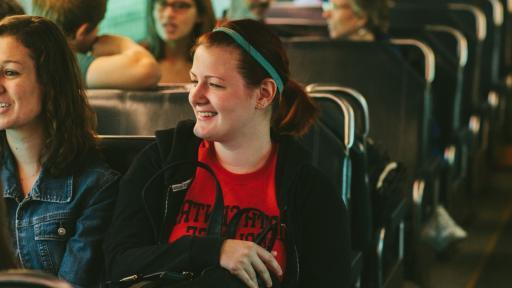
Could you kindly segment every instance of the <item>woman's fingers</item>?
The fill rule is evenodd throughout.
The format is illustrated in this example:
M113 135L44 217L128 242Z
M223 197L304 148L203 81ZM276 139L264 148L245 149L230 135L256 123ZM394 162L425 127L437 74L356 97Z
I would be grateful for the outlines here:
M224 241L221 250L220 265L228 270L234 275L244 282L249 287L258 287L257 280L257 274L263 279L267 287L272 287L272 281L270 275L270 271L280 276L282 275L282 270L274 256L263 248L256 244L251 242L239 240L233 240L229 239Z
M254 288L258 288L257 280L253 280L249 275L246 270L242 269L241 269L236 272L233 273L231 270L231 272L243 282L247 287Z
M261 259L265 265L270 271L279 276L283 275L282 274L282 270L279 264L276 259L272 254L261 247L258 246L260 249L257 250L259 259Z
M244 272L248 275L252 283L254 283L254 284L256 288L258 287L257 283L257 277L255 269L253 267L255 266L252 264L252 260L250 258L243 264L245 264L243 268Z
M254 258L251 260L252 266L264 281L267 288L268 287L272 287L272 282L270 274L266 266L262 260L259 256L260 252L257 252ZM264 248L258 247L259 249L263 249ZM266 252L265 249L264 252ZM256 281L257 283L257 278Z

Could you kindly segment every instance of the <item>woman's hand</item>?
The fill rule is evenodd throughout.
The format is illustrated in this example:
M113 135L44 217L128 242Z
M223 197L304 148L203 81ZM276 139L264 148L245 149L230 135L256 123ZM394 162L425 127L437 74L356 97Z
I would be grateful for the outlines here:
M260 246L250 241L234 240L228 239L223 242L220 254L220 265L231 273L240 279L249 287L254 288L258 288L257 276L257 272L264 281L267 287L272 287L272 281L270 275L270 271L278 276L282 276L282 269L273 255Z

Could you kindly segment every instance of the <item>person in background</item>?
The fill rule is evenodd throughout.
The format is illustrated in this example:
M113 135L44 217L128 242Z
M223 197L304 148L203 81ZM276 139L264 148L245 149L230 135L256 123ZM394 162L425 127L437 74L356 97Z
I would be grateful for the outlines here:
M231 0L231 4L227 14L227 20L252 19L260 21L264 21L265 16L268 9L272 1L273 0Z
M196 44L190 76L194 85L189 94L189 101L195 113L196 121L180 122L176 128L157 132L156 141L148 146L136 158L122 180L114 219L105 244L108 274L113 281L135 274L149 274L161 271L186 271L200 274L205 268L220 265L249 287L258 287L256 278L260 276L267 288L281 280L284 287L347 287L350 280L350 241L347 212L343 202L328 178L311 164L309 152L294 138L306 132L316 119L317 110L301 86L290 78L288 59L281 40L261 22L253 20L240 20L229 22L200 37ZM198 160L210 166L218 177L223 190L225 213L224 223L231 223L237 214L244 219L237 227L235 240L206 234L215 196L215 184L205 170L180 168L170 169L165 178L154 175L164 166L184 160ZM273 231L261 246L253 242L257 238L266 236L266 231ZM221 287L222 283L212 283L212 287ZM147 183L153 176L155 181Z
M7 16L16 15L21 15L25 14L23 7L19 4L17 0L4 0L0 1L0 20Z
M106 0L34 0L32 4L32 14L45 17L53 21L62 28L71 46L77 57L82 76L88 88L146 89L156 86L160 79L160 72L158 64L152 55L144 48L128 38L119 36L107 35L98 36L98 25L105 15L106 7Z
M118 173L112 170L104 163L98 150L94 132L95 124L94 114L87 100L75 57L61 29L51 21L42 17L21 15L5 17L0 23L0 184L7 209L10 234L20 268L45 271L68 281L75 287L99 287L104 266L103 255L101 248L105 232L110 223L117 190Z
M189 72L192 64L191 49L197 38L201 35L212 30L215 25L215 18L210 0L153 0L153 20L158 39L159 44L157 48L156 57L159 63L162 74L161 82L166 83L182 83L190 81Z
M386 33L388 28L388 0L331 0L324 5L325 11L324 16L327 20L330 37L334 39L344 39L358 41L368 41L383 40L387 39Z

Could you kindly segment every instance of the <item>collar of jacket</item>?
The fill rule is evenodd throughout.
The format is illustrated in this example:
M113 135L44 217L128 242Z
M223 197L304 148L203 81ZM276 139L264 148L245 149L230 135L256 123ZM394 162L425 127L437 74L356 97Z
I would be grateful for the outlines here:
M160 153L160 157L167 163L188 160L196 160L198 148L202 140L193 134L193 128L196 122L192 120L186 120L178 123L175 129L162 130L156 132L156 136ZM294 137L289 135L278 135L272 134L273 140L279 143L279 147L276 171L276 187L279 187L279 191L288 191L293 183L296 176L304 164L311 163L310 153L304 147L298 143ZM195 168L192 167L179 170L183 170L177 175L171 172L165 174L166 183L170 183L169 179L179 179L184 181L193 174ZM286 194L282 195L278 195L278 201L279 207L284 207L282 202ZM188 145L176 145L177 140L180 143L191 143ZM170 143L169 139L172 139Z
M161 157L163 165L181 161L197 160L197 151L202 140L194 135L193 130L196 121L190 120L186 120L178 123L175 129L156 131L156 137ZM171 180L187 181L193 174L194 176L195 167L186 167L186 166L176 171L169 171L164 174L165 183L171 183Z
M60 203L65 203L71 201L73 184L73 175L59 178L50 177L46 175L46 169L43 167L29 195L32 200ZM0 180L3 190L4 197L7 198L21 199L23 198L20 185L18 180L17 171L15 164L14 157L6 144L3 148L4 152L2 156L3 159L2 168L0 172Z

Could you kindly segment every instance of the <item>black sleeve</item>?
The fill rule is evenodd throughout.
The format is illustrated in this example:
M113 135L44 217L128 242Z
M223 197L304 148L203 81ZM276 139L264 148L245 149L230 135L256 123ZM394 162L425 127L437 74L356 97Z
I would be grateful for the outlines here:
M147 182L162 166L157 143L153 143L142 151L136 158L130 168L122 179L113 220L104 245L108 275L110 279L115 281L127 276L138 274L147 274L162 271L199 271L209 266L219 263L221 239L209 237L183 237L170 244L165 243L159 244L155 238L149 216L144 207L141 192ZM154 197L160 193L149 193L145 198ZM163 187L163 181L161 181L154 186ZM154 215L160 215L158 211ZM149 199L154 201L159 199ZM152 206L148 208L154 210Z
M297 246L299 257L299 275L300 287L349 287L350 279L350 237L347 210L341 198L336 192L334 187L325 176L315 168L305 169L305 175L300 179L306 179L301 185L304 193L298 207L298 224Z

